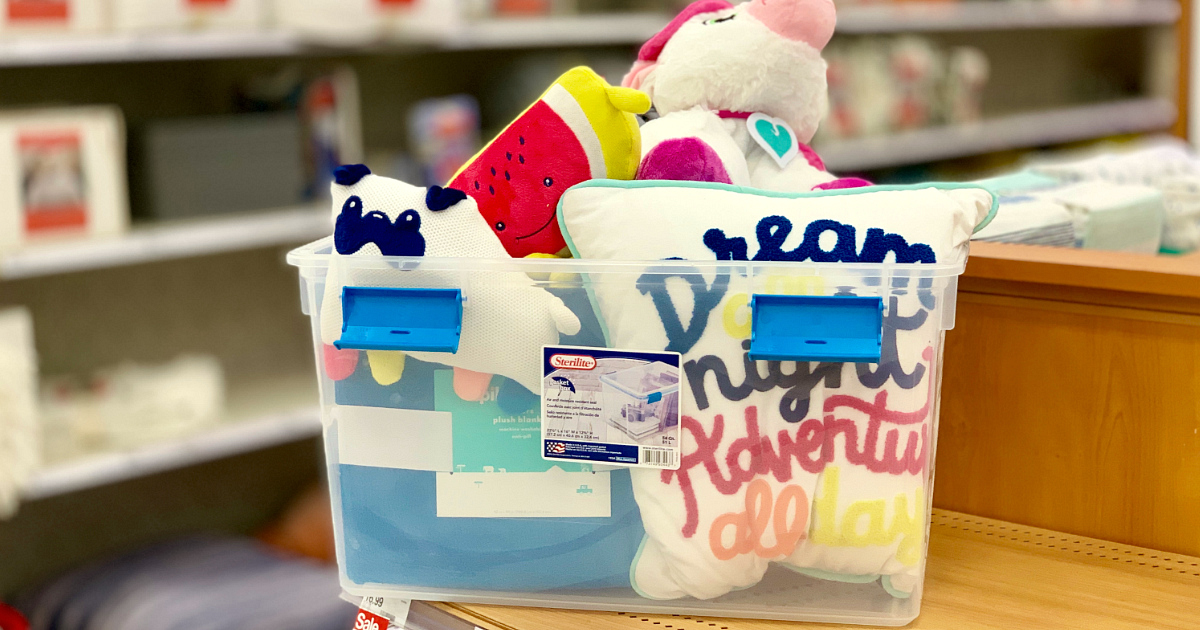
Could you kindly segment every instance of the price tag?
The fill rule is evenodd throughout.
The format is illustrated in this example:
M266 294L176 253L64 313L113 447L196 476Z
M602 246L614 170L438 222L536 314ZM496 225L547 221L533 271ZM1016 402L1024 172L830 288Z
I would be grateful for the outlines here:
M387 630L391 628L403 629L407 620L411 602L406 599L398 599L378 597L363 597L359 610L356 616L353 630Z

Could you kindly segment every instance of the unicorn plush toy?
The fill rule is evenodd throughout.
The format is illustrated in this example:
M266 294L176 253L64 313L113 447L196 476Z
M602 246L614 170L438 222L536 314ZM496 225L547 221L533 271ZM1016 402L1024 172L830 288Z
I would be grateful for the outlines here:
M839 179L825 170L822 160L807 146L827 108L826 64L820 53L833 34L836 18L832 0L754 0L735 6L724 0L696 0L640 49L639 57L622 84L648 92L660 117L642 126L642 157L637 178L715 182L792 192L862 186L868 183L856 178Z

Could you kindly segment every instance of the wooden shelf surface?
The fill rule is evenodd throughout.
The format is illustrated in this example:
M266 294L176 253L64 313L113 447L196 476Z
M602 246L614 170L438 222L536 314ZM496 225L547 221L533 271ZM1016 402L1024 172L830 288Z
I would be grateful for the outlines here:
M1032 630L1074 628L1093 630L1194 630L1200 627L1200 558L1161 552L935 509L931 527L929 555L922 614L909 628L928 630ZM851 626L662 615L559 610L441 603L436 606L485 630L559 630L578 627L593 630L760 630L856 628Z
M967 278L1021 282L1192 298L1200 298L1200 254L1177 256L1154 256L1134 253L987 242L973 242L965 274Z

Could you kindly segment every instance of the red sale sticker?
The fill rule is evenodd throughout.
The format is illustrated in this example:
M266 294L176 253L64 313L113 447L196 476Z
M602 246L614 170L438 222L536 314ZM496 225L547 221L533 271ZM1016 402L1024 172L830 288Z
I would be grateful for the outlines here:
M359 611L355 619L355 624L353 630L387 630L391 627L404 628L408 616L410 601L403 599L387 599L380 597L363 597Z
M388 630L389 626L388 620L381 616L360 609L357 616L353 630Z

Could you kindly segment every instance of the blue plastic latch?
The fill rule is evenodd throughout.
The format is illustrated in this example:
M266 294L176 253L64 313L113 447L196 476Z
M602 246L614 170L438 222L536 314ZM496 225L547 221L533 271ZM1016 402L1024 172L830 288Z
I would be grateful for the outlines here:
M456 353L460 342L463 306L463 297L460 289L348 287L343 287L342 300L343 325L341 338L333 344L337 349L347 349L447 352Z
M883 317L883 302L881 297L768 295L753 295L750 303L752 314L752 327L749 358L755 360L806 361L876 363L880 360Z
M659 402L662 398L662 392L654 392L649 394L647 398L647 403L649 404Z

